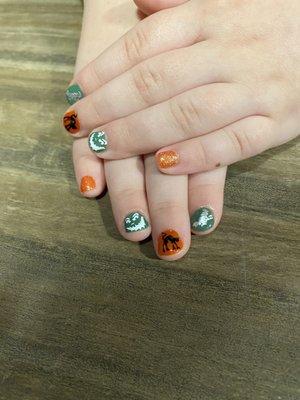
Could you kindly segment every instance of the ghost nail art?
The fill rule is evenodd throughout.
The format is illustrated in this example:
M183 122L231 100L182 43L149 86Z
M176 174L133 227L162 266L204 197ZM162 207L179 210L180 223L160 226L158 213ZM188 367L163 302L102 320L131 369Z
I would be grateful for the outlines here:
M89 137L88 142L90 148L93 152L100 153L106 151L108 143L106 135L104 131L100 131L98 132L92 132Z
M192 214L191 219L191 228L193 231L204 232L211 229L214 225L215 221L213 210L208 207L201 207Z
M129 233L141 231L146 229L150 226L147 220L141 213L137 212L132 212L125 217L124 222L125 231Z

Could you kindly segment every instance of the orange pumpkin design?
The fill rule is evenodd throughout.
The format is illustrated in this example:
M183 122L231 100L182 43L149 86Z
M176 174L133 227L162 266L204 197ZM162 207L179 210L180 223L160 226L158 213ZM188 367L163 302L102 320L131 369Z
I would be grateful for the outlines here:
M80 128L80 123L77 114L74 110L72 110L64 114L64 116L63 121L65 129L72 134L79 132Z
M173 255L181 251L184 245L182 240L179 235L175 230L169 229L160 234L158 238L158 254L162 256L166 256Z

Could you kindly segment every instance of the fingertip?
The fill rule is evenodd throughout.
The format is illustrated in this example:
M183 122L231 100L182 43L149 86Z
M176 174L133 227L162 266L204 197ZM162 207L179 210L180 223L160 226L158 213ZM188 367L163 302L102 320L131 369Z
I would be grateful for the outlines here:
M120 234L127 240L133 242L141 242L148 238L151 234L151 227L150 227L145 230L140 232L130 233L127 232L123 229L119 229Z

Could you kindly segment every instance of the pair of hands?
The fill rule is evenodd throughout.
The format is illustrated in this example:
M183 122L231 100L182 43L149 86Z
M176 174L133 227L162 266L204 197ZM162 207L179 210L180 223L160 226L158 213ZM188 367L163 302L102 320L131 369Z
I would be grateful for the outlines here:
M182 5L161 11L144 20L80 72L66 93L70 101L80 100L67 111L64 120L65 126L75 138L85 137L92 131L88 139L80 139L74 146L74 162L77 177L94 177L95 184L87 178L82 187L88 196L97 196L104 187L104 176L95 154L105 160L104 170L119 231L128 239L141 240L150 234L150 214L157 253L162 257L172 259L181 257L188 249L190 241L188 214L192 215L192 229L195 233L210 232L221 218L226 165L258 153L296 137L299 124L299 85L300 61L298 40L300 6L298 0L261 2L257 0L248 4L244 1L197 0L179 1ZM145 156L145 172L143 161L138 155L157 151L157 156ZM132 228L143 227L143 230L126 230L126 224ZM144 189L146 177L147 197ZM193 174L188 178L181 174ZM189 189L189 202L186 196ZM146 6L146 1L139 5Z

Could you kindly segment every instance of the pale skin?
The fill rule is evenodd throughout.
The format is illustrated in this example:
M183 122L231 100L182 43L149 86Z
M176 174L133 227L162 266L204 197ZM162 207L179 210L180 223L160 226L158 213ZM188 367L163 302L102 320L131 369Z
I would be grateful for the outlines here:
M215 174L222 170L224 179L225 166L291 140L297 136L299 131L300 85L300 51L298 41L300 34L300 4L298 0L281 0L253 1L189 0L176 7L163 10L140 22L127 34L76 75L75 79L87 96L73 106L79 117L82 129L75 136L84 137L96 128L106 132L109 145L107 151L98 155L104 159L121 159L157 151L171 150L180 156L180 161L176 166L162 170L166 174L183 174L211 171ZM151 1L136 2L148 12ZM154 158L148 157L146 163L150 160L154 166Z
M96 197L105 189L106 180L108 188L116 223L121 235L128 240L137 241L142 240L149 236L152 232L154 247L157 252L157 237L162 230L170 228L177 230L184 242L184 248L179 253L168 257L158 256L169 260L179 259L187 252L190 245L190 226L189 215L203 205L209 205L215 212L215 225L205 233L195 232L200 235L209 233L215 229L221 219L223 204L223 196L226 168L191 176L168 176L159 172L156 167L154 156L149 155L145 160L145 166L141 157L134 157L123 160L106 161L104 166L101 159L89 150L86 139L79 139L74 142L73 155L75 171L79 187L82 177L87 175L95 177L96 188L82 194L87 197ZM139 20L133 2L121 0L102 3L97 0L90 0L85 2L85 9L81 39L77 59L75 74L82 69L102 51L123 34ZM147 230L134 233L125 233L123 223L124 217L133 210L140 210L148 219L151 225Z

